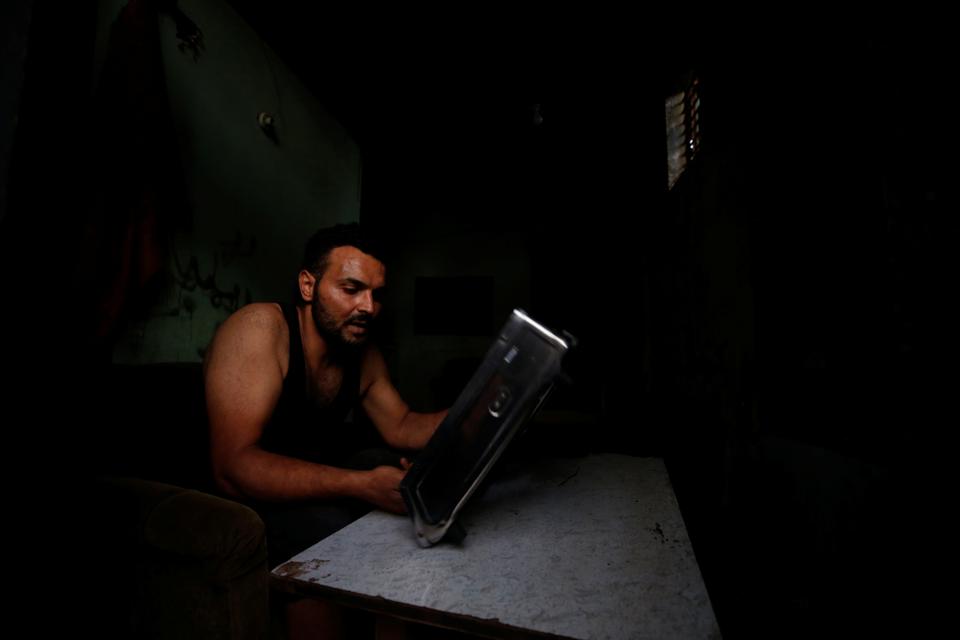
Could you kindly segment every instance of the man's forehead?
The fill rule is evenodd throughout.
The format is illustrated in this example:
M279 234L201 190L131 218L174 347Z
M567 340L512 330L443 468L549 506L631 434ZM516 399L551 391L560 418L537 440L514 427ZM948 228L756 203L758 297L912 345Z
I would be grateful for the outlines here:
M348 278L362 281L375 287L383 285L385 278L385 266L376 258L352 246L335 247L330 253L327 272L338 279Z

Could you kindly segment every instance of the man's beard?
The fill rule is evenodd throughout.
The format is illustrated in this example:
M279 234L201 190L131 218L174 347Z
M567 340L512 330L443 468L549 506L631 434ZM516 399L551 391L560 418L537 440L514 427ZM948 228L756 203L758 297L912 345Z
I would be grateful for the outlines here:
M366 313L359 313L351 315L342 323L338 324L335 318L330 314L319 300L319 296L315 294L311 303L315 325L318 331L327 341L330 346L341 349L355 349L366 343L373 317ZM346 330L350 325L359 325L364 327L368 330L361 336L355 336Z

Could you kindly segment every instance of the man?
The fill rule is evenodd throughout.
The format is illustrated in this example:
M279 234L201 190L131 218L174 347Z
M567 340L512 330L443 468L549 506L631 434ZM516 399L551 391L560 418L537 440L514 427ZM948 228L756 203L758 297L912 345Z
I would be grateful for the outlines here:
M348 419L355 405L364 411L388 447L397 451L422 449L447 413L412 413L392 384L381 352L368 341L371 326L382 306L378 296L385 284L385 268L373 246L355 223L321 230L308 241L298 276L295 306L266 303L249 304L230 316L214 335L204 365L214 479L224 493L252 504L265 519L271 567L278 564L363 514L358 502L398 513L405 511L398 487L409 463L395 455L393 465L350 460L354 426Z

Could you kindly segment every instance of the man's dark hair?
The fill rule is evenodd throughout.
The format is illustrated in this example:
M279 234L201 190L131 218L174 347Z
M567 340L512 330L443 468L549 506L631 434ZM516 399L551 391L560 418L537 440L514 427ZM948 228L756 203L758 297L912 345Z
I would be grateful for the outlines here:
M365 253L374 257L383 262L383 251L380 243L376 237L362 229L358 223L348 223L320 229L312 236L306 244L300 269L306 269L318 277L322 277L329 263L330 252L337 247L348 246L353 246Z

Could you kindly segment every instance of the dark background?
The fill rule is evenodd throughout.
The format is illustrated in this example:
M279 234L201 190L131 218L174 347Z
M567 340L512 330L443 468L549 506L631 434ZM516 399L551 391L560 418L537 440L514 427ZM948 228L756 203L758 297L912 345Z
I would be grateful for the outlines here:
M534 277L531 313L549 325L568 329L581 341L569 364L574 386L551 401L578 418L558 442L535 428L528 437L573 452L612 451L665 457L719 622L725 637L800 637L930 629L941 605L928 582L948 556L941 527L951 426L944 411L953 361L947 356L948 258L953 240L955 125L949 40L934 17L804 24L788 18L749 28L727 28L708 20L648 20L641 30L623 16L534 14L352 16L291 1L233 0L233 4L354 136L364 157L362 221L394 237L443 240L452 231L519 229L526 239ZM15 505L50 517L61 478L83 468L87 363L103 360L103 350L82 336L84 296L70 263L93 170L89 151L102 133L89 126L95 8L79 2L56 7L24 1L4 9L31 19L5 21L4 108L20 99L15 126L2 129L7 200L2 221L6 410L11 445L37 472L10 480L13 487L53 489ZM663 101L692 72L703 87L702 151L673 190L666 190ZM426 189L460 213L442 218L415 205Z

